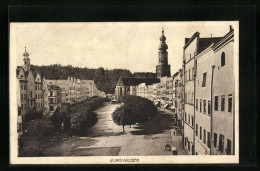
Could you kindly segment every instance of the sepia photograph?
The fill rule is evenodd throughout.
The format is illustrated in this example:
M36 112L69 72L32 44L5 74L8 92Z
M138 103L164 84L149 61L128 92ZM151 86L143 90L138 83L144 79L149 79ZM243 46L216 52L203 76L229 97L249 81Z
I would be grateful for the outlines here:
M10 163L15 164L197 164L220 163L239 163L239 21L169 21L165 22L10 22L9 62L10 108Z

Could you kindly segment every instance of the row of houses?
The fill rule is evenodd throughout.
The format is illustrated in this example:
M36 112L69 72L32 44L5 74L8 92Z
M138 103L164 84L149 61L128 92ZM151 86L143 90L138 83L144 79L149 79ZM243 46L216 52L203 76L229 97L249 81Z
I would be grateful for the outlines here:
M17 67L16 73L17 83L17 94L18 116L18 132L21 133L22 129L22 122L28 115L38 113L46 115L49 114L53 114L57 107L61 105L61 103L69 103L78 101L95 96L105 96L105 93L100 91L97 89L93 80L82 80L71 77L68 77L68 79L62 80L51 80L47 79L40 74L34 67L31 67L30 62L29 54L26 50L23 54L24 65Z
M115 89L115 93L116 99L125 94L141 96L152 100L155 104L170 105L173 110L182 129L183 145L190 155L235 155L235 79L234 62L234 29L230 25L230 31L222 37L216 37L200 38L200 32L195 32L191 38L185 38L185 44L183 48L183 66L173 76L150 80L149 79L139 80L135 78L120 78Z

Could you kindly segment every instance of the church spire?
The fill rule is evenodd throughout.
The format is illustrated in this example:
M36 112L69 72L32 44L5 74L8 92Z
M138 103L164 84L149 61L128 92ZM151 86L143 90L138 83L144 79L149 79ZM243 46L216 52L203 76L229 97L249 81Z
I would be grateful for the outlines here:
M157 78L165 77L165 76L169 77L171 76L170 69L170 65L168 63L168 51L167 53L168 46L165 41L166 41L166 38L164 34L164 28L162 28L162 35L160 36L160 40L158 56L159 58L158 65L156 66L156 70Z
M30 70L30 63L29 54L26 50L26 45L25 48L25 52L23 53L24 59L23 58L24 62L24 70L26 71Z

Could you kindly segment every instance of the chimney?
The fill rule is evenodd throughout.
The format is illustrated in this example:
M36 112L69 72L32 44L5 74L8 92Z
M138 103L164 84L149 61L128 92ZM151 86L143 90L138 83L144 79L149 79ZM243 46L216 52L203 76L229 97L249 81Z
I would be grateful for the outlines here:
M231 24L230 26L230 31L233 31L234 30Z

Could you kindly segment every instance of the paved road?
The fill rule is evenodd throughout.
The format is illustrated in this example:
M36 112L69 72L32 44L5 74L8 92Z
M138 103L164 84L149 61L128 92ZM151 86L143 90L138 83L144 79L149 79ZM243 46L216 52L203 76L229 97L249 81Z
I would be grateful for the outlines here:
M165 150L164 148L166 144L172 145L172 141L170 133L170 129L174 127L173 117L173 113L168 111L159 109L158 114L145 124L141 124L135 125L131 127L127 126L125 128L126 133L122 133L122 127L115 124L112 120L111 115L118 105L119 104L111 104L97 110L99 122L90 129L89 129L87 137L73 137L64 142L62 146L63 150L63 155L84 156L118 156L159 155L170 155L170 152ZM180 141L174 143L174 145L180 148ZM73 147L73 149L67 148L68 147Z

